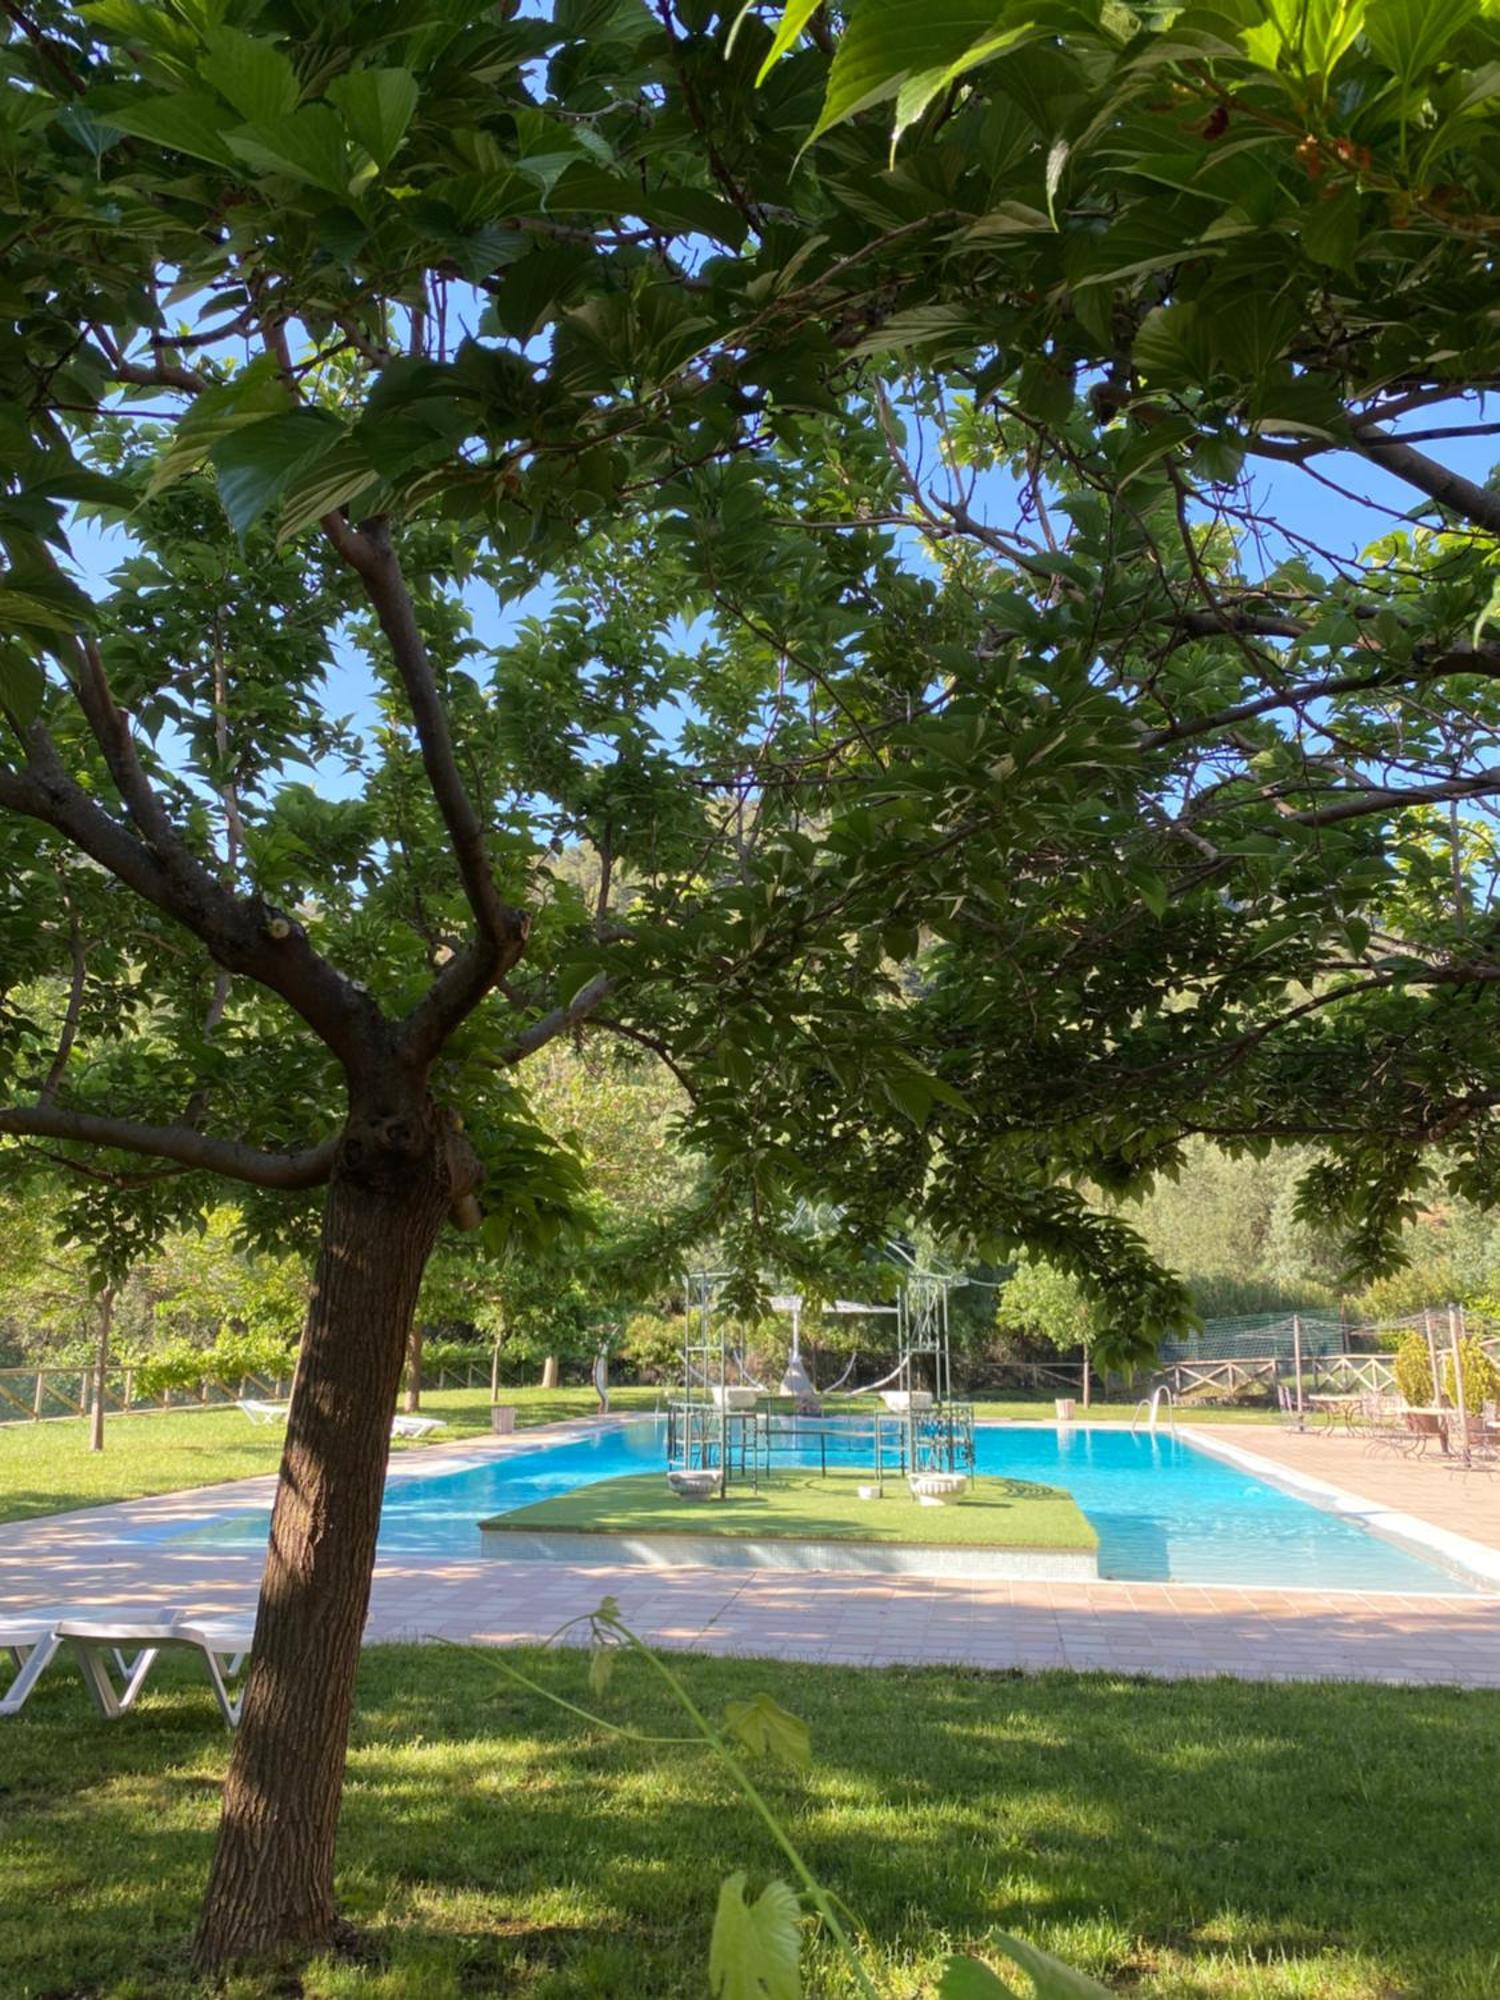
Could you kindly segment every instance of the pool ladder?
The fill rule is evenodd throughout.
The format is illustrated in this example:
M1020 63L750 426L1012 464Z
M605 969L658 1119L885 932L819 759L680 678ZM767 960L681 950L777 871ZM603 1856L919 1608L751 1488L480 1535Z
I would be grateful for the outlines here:
M1150 1434L1154 1437L1158 1431L1161 1408L1165 1404L1167 1431L1175 1439L1177 1435L1174 1410L1174 1396L1169 1386L1162 1384L1154 1388L1149 1399L1143 1398L1137 1403L1131 1426L1132 1435L1136 1433L1140 1425L1142 1411L1147 1412L1147 1423Z

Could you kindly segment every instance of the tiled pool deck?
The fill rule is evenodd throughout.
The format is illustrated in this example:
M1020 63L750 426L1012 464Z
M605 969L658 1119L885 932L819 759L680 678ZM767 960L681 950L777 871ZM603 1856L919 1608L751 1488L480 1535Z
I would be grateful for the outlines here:
M1069 1668L1171 1678L1223 1674L1255 1679L1348 1679L1500 1687L1500 1597L1321 1592L1134 1582L1046 1583L544 1565L486 1559L390 1559L377 1566L368 1638L431 1638L499 1644L543 1639L612 1593L632 1627L655 1644L728 1654L865 1665L952 1664L991 1670ZM112 1532L198 1516L208 1507L268 1498L272 1481L262 1479L0 1527L0 1607L17 1608L62 1600L184 1604L200 1611L250 1611L261 1566L254 1555L110 1542ZM1372 1459L1356 1439L1294 1436L1250 1426L1186 1434L1261 1458L1265 1467L1330 1482L1349 1494L1500 1549L1500 1474L1447 1472L1439 1466ZM537 1444L535 1431L507 1440L466 1440L402 1456L424 1473ZM550 1435L578 1435L579 1425L553 1426Z

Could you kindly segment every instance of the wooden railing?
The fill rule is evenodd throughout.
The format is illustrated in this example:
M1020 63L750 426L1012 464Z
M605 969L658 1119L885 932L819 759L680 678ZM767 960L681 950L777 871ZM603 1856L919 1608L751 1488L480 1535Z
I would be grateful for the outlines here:
M133 1368L118 1368L105 1373L103 1401L106 1414L131 1415L167 1409L185 1411L231 1406L242 1398L277 1399L289 1393L290 1378L247 1374L232 1382L210 1380L190 1388L166 1388L146 1395L138 1389ZM64 1368L0 1369L0 1424L83 1416L92 1412L96 1371L83 1367Z
M106 1414L133 1415L164 1410L185 1411L227 1407L245 1398L279 1400L289 1395L290 1378L247 1374L230 1381L211 1379L187 1388L170 1388L143 1394L136 1381L137 1369L121 1367L107 1371L103 1401ZM87 1367L45 1367L0 1370L0 1425L83 1416L92 1412L95 1372ZM487 1361L423 1372L423 1392L457 1388L489 1387L490 1371Z

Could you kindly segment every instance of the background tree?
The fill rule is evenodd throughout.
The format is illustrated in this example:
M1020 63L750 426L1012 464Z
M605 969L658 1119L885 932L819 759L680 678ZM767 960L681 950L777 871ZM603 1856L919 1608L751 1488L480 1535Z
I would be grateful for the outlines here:
M998 1295L994 1325L1001 1332L1042 1338L1061 1354L1079 1353L1082 1361L1082 1392L1085 1408L1090 1404L1092 1387L1091 1351L1099 1330L1099 1314L1074 1277L1037 1259L1023 1259Z

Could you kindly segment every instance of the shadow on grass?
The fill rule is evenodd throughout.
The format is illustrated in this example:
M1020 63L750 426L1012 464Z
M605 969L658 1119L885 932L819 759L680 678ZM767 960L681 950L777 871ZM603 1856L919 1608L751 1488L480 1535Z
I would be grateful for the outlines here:
M901 1670L868 1672L672 1657L707 1710L762 1687L810 1722L816 1756L808 1775L763 1769L765 1787L814 1866L866 1924L873 1957L904 1996L925 1989L944 1936L981 1945L995 1929L1025 1932L1143 1995L1468 1999L1493 1991L1492 1886L1500 1869L1500 1696L1338 1685L1306 1687ZM345 1910L413 1980L370 1992L426 2000L468 1993L697 2000L716 1886L737 1865L759 1882L784 1864L722 1773L702 1754L618 1742L504 1682L492 1656L446 1648L372 1648L363 1670L339 1857ZM182 1949L207 1861L227 1744L202 1686L168 1672L132 1719L102 1726L70 1674L45 1685L24 1717L0 1727L0 1993L186 1995ZM623 1661L603 1702L608 1715L648 1730L682 1734L682 1722L642 1661ZM585 1661L576 1654L523 1657L527 1671L586 1705Z

